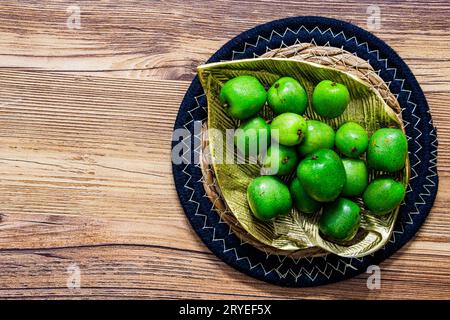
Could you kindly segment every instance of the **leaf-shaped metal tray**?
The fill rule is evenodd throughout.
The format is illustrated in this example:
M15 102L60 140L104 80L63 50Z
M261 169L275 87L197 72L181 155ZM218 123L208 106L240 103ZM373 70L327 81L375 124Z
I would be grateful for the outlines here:
M315 85L322 80L328 79L345 84L349 89L351 100L346 110L340 117L329 120L316 115L309 104L305 114L306 118L322 120L332 126L335 130L345 121L354 121L363 125L370 134L381 127L395 127L403 129L402 122L394 111L384 102L379 93L354 75L329 67L310 62L279 58L257 58L228 62L212 63L198 67L199 78L208 100L208 128L216 129L209 132L209 147L216 179L226 204L243 229L260 242L275 249L290 252L318 247L341 256L352 257L361 257L376 251L388 241L392 232L399 208L382 217L378 217L365 210L360 199L356 198L362 208L361 228L352 243L338 244L328 241L320 236L317 222L321 212L309 217L293 209L290 215L278 218L273 221L262 222L254 218L248 206L246 198L246 189L251 180L260 174L259 166L255 164L223 164L216 159L223 159L223 153L226 148L225 142L226 130L237 128L240 123L226 114L218 98L221 87L227 80L240 75L254 75L265 85L269 86L282 76L290 76L298 80L306 90L310 96ZM394 176L407 185L409 178L409 160L406 167ZM274 116L266 105L261 112L262 116L269 120ZM370 171L370 180L384 172Z

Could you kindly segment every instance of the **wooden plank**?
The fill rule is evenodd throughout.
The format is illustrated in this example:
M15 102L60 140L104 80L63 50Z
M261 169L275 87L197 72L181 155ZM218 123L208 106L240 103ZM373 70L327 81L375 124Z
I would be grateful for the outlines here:
M74 233L68 241L87 243L121 241L134 241L142 234L163 244L168 239L180 239L179 230L187 228L173 183L170 150L172 130L177 110L187 85L183 82L141 81L94 79L88 77L62 76L0 71L0 93L2 105L0 109L0 142L1 193L3 221L3 234L12 228L20 235L41 237L49 232L41 227L47 225L59 236L41 239L37 244L44 246L43 240L50 241L49 246L64 245L68 230ZM101 224L110 229L106 234L99 235ZM38 218L16 218L22 214L34 214ZM2 237L6 242L5 246L11 247L10 239L13 235ZM191 232L185 232L183 240L192 240ZM13 245L27 245L16 239ZM109 220L105 223L97 221L99 217ZM68 216L61 221L59 215ZM189 246L191 241L182 241Z
M190 80L195 72L196 66L202 63L224 43L241 32L258 24L279 18L297 15L321 15L345 20L367 29L367 15L366 11L371 1L352 0L343 2L338 0L328 1L326 5L317 1L277 1L275 11L273 1L247 1L244 6L241 1L186 1L181 6L179 1L135 1L131 4L124 4L112 1L84 1L79 5L81 29L68 29L66 23L70 14L66 11L74 2L66 0L44 5L21 1L3 4L4 8L0 13L0 56L0 67L11 67L29 70L54 70L87 74L141 79L148 78ZM439 80L441 91L450 76L450 67L445 63L450 39L448 20L450 10L444 1L432 1L424 5L419 1L404 1L390 2L378 1L381 17L381 29L373 31L400 53L419 75L433 73L435 83Z
M0 169L3 174L0 183L0 200L2 204L2 220L0 224L0 263L2 290L1 295L8 297L54 297L87 295L93 297L143 297L225 298L233 296L241 298L286 297L330 297L338 289L344 298L356 298L363 292L372 298L394 298L407 287L412 291L404 297L433 297L439 287L442 294L448 294L450 220L446 209L450 201L448 193L441 192L431 215L412 244L381 266L386 275L381 292L372 292L365 287L366 275L324 289L303 291L280 289L249 278L236 272L213 256L196 237L182 213L172 181L170 159L170 139L176 112L188 83L179 81L137 81L3 70L0 74L0 94L2 98L0 112ZM86 283L80 291L70 291L65 286L67 266L74 261L81 266ZM437 113L445 113L444 94L432 94L430 104L437 107ZM450 188L449 168L445 166L441 168L441 191ZM444 136L450 136L450 128L445 125L445 119L436 117ZM440 146L441 158L450 157L450 150L444 141ZM214 289L220 283L221 290ZM29 277L31 273L40 277Z
M367 290L365 274L341 283L318 288L300 289L279 288L248 277L225 265L203 245L192 230L181 209L172 179L170 156L170 144L173 125L181 100L195 72L195 68L234 35L257 24L289 15L318 14L350 21L365 28L369 1L330 1L325 5L316 1L278 1L274 11L273 1L236 1L140 1L130 3L86 1L81 2L81 30L69 30L66 25L70 1L48 2L44 5L27 1L11 1L0 5L0 201L0 297L58 298L87 296L93 298L333 298L450 298L450 219L447 214L450 200L450 138L448 84L450 80L448 6L445 1L431 1L425 6L418 1L388 3L380 0L382 28L374 33L390 44L409 64L425 91L438 132L440 189L432 212L414 240L382 265L382 290ZM67 266L76 262L82 271L82 289L73 291L67 288Z
M382 288L378 290L369 290L366 285L368 274L363 274L355 278L336 284L315 288L296 289L273 286L247 277L217 260L215 256L202 252L179 250L173 248L149 246L99 246L43 250L20 250L2 251L0 281L3 285L0 289L0 296L16 298L51 298L60 297L129 298L141 297L154 298L176 298L195 299L200 298L223 299L231 298L248 299L270 298L275 299L317 298L328 299L355 299L366 298L377 299L402 297L415 299L439 297L444 298L450 296L450 287L443 285L450 280L448 269L450 252L448 244L423 241L416 241L381 265L381 279ZM79 267L81 277L80 288L67 289L68 272L67 268L74 263Z

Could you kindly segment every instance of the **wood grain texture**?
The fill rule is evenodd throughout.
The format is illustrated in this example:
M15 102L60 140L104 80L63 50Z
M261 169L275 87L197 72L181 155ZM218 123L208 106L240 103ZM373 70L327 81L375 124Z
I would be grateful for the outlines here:
M79 297L102 298L367 298L450 298L450 126L448 118L450 68L448 43L450 39L450 7L446 1L431 1L424 5L418 1L397 2L379 1L383 26L375 33L395 49L409 65L424 89L438 130L440 187L433 211L414 240L381 265L382 289L369 291L366 286L367 273L337 284L305 289L283 289L252 279L232 269L215 257L200 241L190 227L179 204L172 178L170 158L170 143L173 125L180 103L198 64L203 62L232 36L259 23L293 15L323 15L342 19L366 27L368 1L278 1L275 9L272 1L173 1L80 1L81 30L71 30L66 27L68 1L10 1L0 4L0 211L0 296L10 298L54 298ZM73 262L81 267L81 289L69 290L67 286L67 268Z

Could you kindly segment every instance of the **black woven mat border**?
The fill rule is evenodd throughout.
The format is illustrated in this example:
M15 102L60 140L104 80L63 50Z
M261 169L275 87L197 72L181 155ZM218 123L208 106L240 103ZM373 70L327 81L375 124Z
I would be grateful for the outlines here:
M182 102L174 129L188 129L194 136L181 138L182 143L189 147L189 151L183 154L184 163L173 165L173 174L180 201L193 228L210 250L229 265L251 276L277 285L298 287L315 286L338 281L349 278L366 271L368 266L378 264L390 256L411 239L423 223L432 207L438 187L437 162L437 138L425 96L411 71L393 49L372 34L350 23L329 18L308 16L283 19L261 25L242 33L227 43L210 58L207 62L257 57L268 50L299 43L312 42L318 45L328 45L345 49L368 61L389 86L390 90L396 95L402 108L402 115L408 139L412 173L405 201L402 205L392 237L383 249L363 258L343 258L330 254L324 257L294 259L283 256L270 255L240 241L232 232L228 225L219 219L203 189L202 176L198 161L200 146L200 137L199 132L200 122L206 118L206 100L197 78L194 79ZM172 147L178 146L180 139L174 139Z

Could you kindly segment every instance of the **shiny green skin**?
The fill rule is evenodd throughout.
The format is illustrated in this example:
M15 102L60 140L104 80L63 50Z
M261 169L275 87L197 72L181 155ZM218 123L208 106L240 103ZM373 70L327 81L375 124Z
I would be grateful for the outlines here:
M383 128L376 131L371 137L369 143L367 154L367 162L369 167L376 170L391 172L397 171L403 168L405 165L408 149L407 139L403 132L399 129L389 128Z
M220 92L219 98L227 113L233 118L243 120L252 117L261 110L266 101L267 93L263 85L259 81L259 80L252 76L238 76L226 82Z
M319 211L321 207L321 203L316 201L309 196L304 189L300 182L298 178L294 178L291 182L290 186L290 190L293 201L295 206L299 211L308 215Z
M318 202L329 202L335 200L341 192L346 182L346 176L344 167L340 158L333 150L327 149L320 149L308 155L305 159L301 161L297 169L297 176L308 195Z
M251 181L247 189L247 197L250 208L254 216L258 219L264 221L270 220L280 215L285 215L289 213L292 208L292 199L288 188L279 178L272 176L260 176Z
M275 117L272 121L270 125L272 132L272 137L278 140L280 144L287 146L291 146L298 145L302 140L306 131L307 127L306 120L301 116L297 114L293 113L284 113ZM276 137L276 132L278 132L278 137Z
M390 212L400 205L405 196L406 189L403 184L391 178L387 177L381 177L372 181L368 186L365 191L363 195L363 200L365 205L367 209L375 214L380 215L384 215Z
M285 146L278 144L274 144L267 150L267 154L262 162L263 167L262 170L263 174L268 175L288 175L295 169L298 164L298 156L294 148Z
M237 148L242 155L246 156L256 156L261 153L265 153L270 144L270 127L263 118L259 117L255 117L248 120L242 124L235 133L234 139L234 143ZM263 138L266 138L266 143L263 149L264 145L260 145Z
M359 206L354 202L345 198L340 198L335 201L325 206L319 221L319 229L323 235L331 240L338 241L348 241L354 238L359 228L361 219Z
M347 158L342 160L346 174L346 182L342 190L342 196L356 196L362 194L366 188L368 184L368 171L364 161L359 159L353 159Z
M298 81L293 78L289 77L282 77L275 82L268 91L267 101L271 109L277 114L288 112L297 113L295 114L303 115L305 111L307 106L308 98L307 94L305 90Z
M367 148L369 139L367 131L361 126L354 122L347 122L339 127L336 133L336 137L335 142L336 146L341 153L348 157L354 158L358 158L361 154L365 152Z
M329 149L333 148L335 139L335 134L333 128L325 123L315 120L307 120L307 130L304 138L302 142L298 148L299 154L304 156L310 153L320 149Z
M330 80L323 80L315 87L313 93L312 98L312 102L313 110L319 115L328 118L335 118L341 115L345 110L350 100L350 96L346 86L342 84L334 82Z

